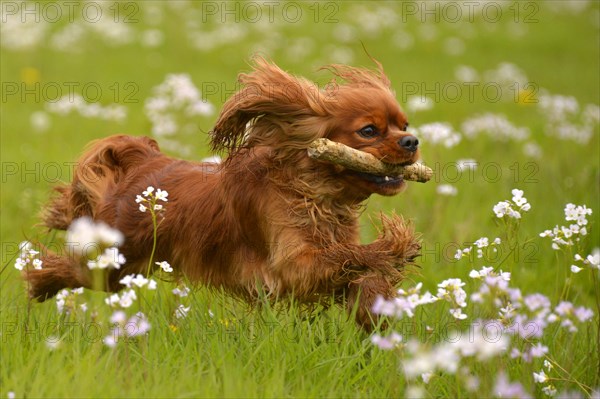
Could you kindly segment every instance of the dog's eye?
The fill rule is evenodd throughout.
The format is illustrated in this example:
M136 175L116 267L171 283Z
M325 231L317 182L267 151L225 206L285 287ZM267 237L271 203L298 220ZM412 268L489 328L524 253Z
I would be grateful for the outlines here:
M408 129L409 125L409 124L407 121L403 129L403 131L406 131Z
M365 138L372 138L378 135L378 133L377 128L373 125L368 125L364 127L357 131L358 134Z

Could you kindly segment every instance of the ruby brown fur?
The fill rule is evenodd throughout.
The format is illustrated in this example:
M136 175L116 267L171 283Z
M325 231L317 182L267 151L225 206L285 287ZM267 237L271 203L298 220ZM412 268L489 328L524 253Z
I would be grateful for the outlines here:
M366 175L308 158L307 148L316 138L326 138L369 153L388 163L407 165L418 160L418 150L399 145L406 134L407 121L396 100L380 65L378 71L335 65L326 68L334 74L329 90L317 89L314 83L288 74L270 62L257 58L250 73L240 75L241 89L226 102L211 134L212 149L229 154L222 164L201 163L174 159L162 153L151 138L119 135L92 142L79 160L72 183L56 187L56 194L44 211L44 224L51 229L65 230L76 218L87 216L106 223L122 232L125 238L120 250L127 262L118 270L110 269L106 290L118 291L121 277L134 273L146 273L153 243L153 225L149 215L139 211L134 198L149 186L169 191L164 220L158 227L155 260L166 260L181 274L192 280L250 300L263 291L275 298L292 296L300 303L317 303L335 298L339 302L346 298L349 311L355 310L358 323L368 329L375 323L369 310L377 296L392 297L406 270L419 254L420 246L411 225L398 215L382 216L382 229L378 238L370 244L360 244L358 218L371 194L394 195L406 188L401 178L383 181L382 177ZM45 253L43 259L44 269L26 271L33 297L44 300L66 287L91 287L90 278L85 261L72 254ZM365 126L373 126L377 134L371 138L372 129L363 130Z

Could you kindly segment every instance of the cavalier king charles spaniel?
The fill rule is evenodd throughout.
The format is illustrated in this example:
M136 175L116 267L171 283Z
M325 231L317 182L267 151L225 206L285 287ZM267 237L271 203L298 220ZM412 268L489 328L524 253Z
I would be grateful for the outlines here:
M127 261L120 269L110 269L104 289L118 292L121 277L134 273L146 274L153 246L153 226L151 218L139 211L135 196L150 186L168 191L169 200L157 231L156 259L168 261L179 275L252 301L264 293L273 298L294 297L298 303L344 303L360 325L369 331L378 321L370 311L377 296L392 298L407 266L419 255L420 245L411 225L399 216L382 216L381 234L373 243L362 244L359 239L359 217L369 196L373 194L391 196L399 193L406 185L401 176L381 176L358 172L308 158L307 148L315 139L325 138L368 153L388 163L410 165L419 159L418 139L407 132L407 117L401 109L380 64L376 70L337 65L326 67L334 76L329 85L321 89L314 83L287 73L271 62L256 58L251 72L239 75L241 89L227 100L210 135L212 150L228 154L222 163L201 163L175 159L161 152L156 142L150 138L119 135L92 142L79 161L71 183L56 187L57 194L44 212L44 224L51 229L66 230L75 219L86 216L122 231L124 241L119 249ZM42 256L44 269L27 271L31 297L44 300L66 287L91 287L91 275L82 256L47 252Z

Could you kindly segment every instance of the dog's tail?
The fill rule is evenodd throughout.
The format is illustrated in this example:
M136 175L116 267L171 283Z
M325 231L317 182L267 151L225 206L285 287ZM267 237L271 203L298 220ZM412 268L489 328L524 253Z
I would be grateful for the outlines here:
M77 256L61 255L48 251L43 254L40 258L42 261L42 269L27 270L23 272L23 276L28 282L29 296L40 301L44 301L56 295L61 289L68 288L77 288L81 287L90 288L90 277L88 272L80 264L81 258Z
M137 137L117 135L91 143L76 165L73 171L73 179L71 183L59 185L54 188L56 195L42 213L43 224L50 229L66 230L73 220L83 216L88 216L94 219L99 205L104 197L127 173L129 169L138 165L143 161L160 154L158 145L155 141L147 137Z
M66 230L74 219L85 216L95 219L106 197L110 195L117 183L126 177L131 170L151 158L161 155L157 143L150 138L119 135L92 142L75 166L71 183L55 187L56 195L42 213L43 224L50 229ZM90 287L90 274L85 265L85 259L75 253L58 254L47 251L40 257L43 269L29 270L23 274L29 284L30 296L42 301L53 296L63 288Z

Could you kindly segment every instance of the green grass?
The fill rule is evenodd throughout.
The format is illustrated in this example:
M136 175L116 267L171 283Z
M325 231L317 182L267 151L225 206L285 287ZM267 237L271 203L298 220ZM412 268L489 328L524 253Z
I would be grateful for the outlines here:
M36 225L40 208L49 195L56 165L63 181L69 178L69 166L89 141L115 133L149 134L151 126L143 111L144 101L168 73L188 73L199 88L212 83L231 92L238 72L248 71L247 61L254 51L262 51L288 71L326 83L328 75L317 67L337 60L333 49L341 47L353 53L352 65L373 66L360 43L383 65L400 99L407 81L429 89L455 81L454 70L460 65L472 66L481 74L503 62L515 63L537 87L576 98L581 106L600 103L598 3L589 4L582 14L537 1L536 23L514 23L505 3L504 17L494 25L477 16L473 23L421 22L413 17L404 22L402 3L374 2L365 8L373 11L387 7L396 11L397 20L385 25L386 11L374 18L380 30L369 30L371 20L355 1L340 3L334 23L323 23L326 3L321 3L321 15L315 23L309 3L302 5L306 18L292 25L278 16L274 24L238 24L247 34L204 52L193 48L187 34L194 29L206 31L235 25L210 18L204 24L201 2L192 2L180 9L161 2L139 3L138 22L129 25L136 35L149 28L161 29L166 39L158 49L141 46L137 37L130 44L115 46L90 33L76 46L80 52L65 53L50 47L47 40L32 48L16 50L3 46L0 62L3 98L0 118L2 171L0 225L2 262L0 305L1 343L0 398L12 392L21 397L401 397L409 384L400 368L406 351L381 351L336 306L309 312L292 303L250 308L221 293L199 288L185 301L193 307L185 320L172 317L176 302L169 283L159 283L159 291L144 295L139 305L153 325L149 335L108 349L101 340L109 332L109 311L103 303L104 293L85 292L84 301L99 313L58 316L54 301L41 304L28 302L25 285L13 266L18 243L25 239L45 239ZM538 292L549 297L554 307L561 299L594 309L595 317L572 334L556 326L549 327L541 340L549 349L548 356L565 370L551 375L565 380L552 381L558 390L578 390L576 381L592 388L599 387L597 280L588 269L574 276L568 269L573 259L550 249L550 240L537 237L540 232L563 223L565 203L585 204L593 209L586 241L581 243L581 256L599 246L599 124L594 125L592 139L585 145L547 136L544 132L546 118L534 104L485 101L477 90L475 101L448 102L442 95L432 110L408 115L412 126L443 120L459 130L464 119L488 112L504 114L514 125L527 127L544 154L538 160L524 155L520 141L496 142L483 135L474 140L465 139L453 149L423 143L423 159L438 170L440 178L426 184L411 184L406 192L394 198L371 197L362 220L362 240L367 243L376 237L377 214L395 211L414 220L417 231L422 232L424 256L404 287L420 281L434 294L440 281L454 276L468 282L464 288L470 295L477 287L468 277L469 270L487 264L512 272L511 285L526 294ZM31 113L44 110L44 97L6 95L7 84L21 84L29 67L38 72L33 79L43 85L77 82L77 94L86 83L95 82L102 88L101 104L114 103L114 83L122 90L116 99L128 108L127 120L120 122L50 114L51 127L39 133L30 126ZM520 249L504 263L453 259L456 249L483 236L507 238L491 209L499 201L509 199L511 188L523 189L533 208L523 218L518 235ZM425 388L427 397L488 396L500 371L538 397L544 396L531 374L542 369L541 358L531 363L516 361L505 355L483 364L471 359L464 362L480 381L480 389L469 393L458 376L437 374ZM429 344L444 340L441 331L453 322L445 305L419 308L414 318L397 322L396 329ZM459 190L456 197L439 196L435 187L449 179L439 171L461 158L475 158L480 165L471 178L465 172L452 184ZM209 155L206 135L217 115L196 120L197 134L176 136L181 142L194 145L193 160ZM468 301L467 318L455 327L464 332L475 318L498 317ZM444 52L445 38L460 37L467 50L457 57ZM393 36L402 31L411 34L415 44L405 51L395 46ZM299 38L309 38L305 56L290 55L289 47ZM493 181L483 172L486 165L498 166L502 177ZM151 24L149 5L162 9L163 16L156 26ZM207 96L218 111L227 94L221 92ZM347 25L356 33L345 43L340 42L339 30ZM131 103L124 103L128 81L138 89ZM51 336L61 337L57 350L50 350L45 341ZM69 23L48 23L48 37ZM434 40L426 40L420 32L426 27L437 32ZM522 37L512 34L514 27L526 30ZM434 327L434 333L427 333L425 326Z

